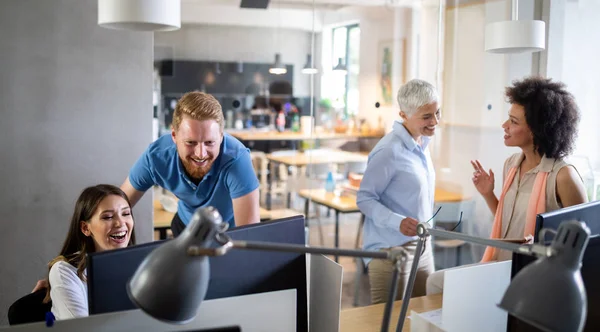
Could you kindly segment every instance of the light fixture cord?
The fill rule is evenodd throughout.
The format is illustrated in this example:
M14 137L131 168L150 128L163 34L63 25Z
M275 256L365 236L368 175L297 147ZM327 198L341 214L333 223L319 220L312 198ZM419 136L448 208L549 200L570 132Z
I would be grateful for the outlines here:
M518 0L512 0L511 9L511 19L514 20L518 20Z

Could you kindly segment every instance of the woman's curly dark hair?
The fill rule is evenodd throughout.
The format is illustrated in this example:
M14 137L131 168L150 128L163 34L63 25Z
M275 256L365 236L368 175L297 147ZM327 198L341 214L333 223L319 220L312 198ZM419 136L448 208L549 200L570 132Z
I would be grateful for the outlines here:
M578 107L572 94L567 91L565 84L541 77L529 77L522 80L513 80L513 86L506 88L506 96L509 103L524 106L526 122L533 134L534 149L541 155L551 158L562 158L570 154L574 148L580 116Z

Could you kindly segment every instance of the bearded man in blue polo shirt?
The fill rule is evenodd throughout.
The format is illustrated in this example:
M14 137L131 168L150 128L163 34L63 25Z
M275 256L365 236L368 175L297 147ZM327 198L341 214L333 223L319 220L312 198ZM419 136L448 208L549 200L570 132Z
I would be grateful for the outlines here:
M195 91L187 93L178 101L173 116L171 135L163 136L151 144L134 165L121 188L128 196L132 205L136 204L146 191L155 185L165 188L179 198L178 211L174 217L171 226L174 236L179 235L190 221L195 210L200 207L214 206L220 213L225 221L232 227L260 222L258 180L254 172L249 151L241 142L224 132L224 119L221 105L212 95Z

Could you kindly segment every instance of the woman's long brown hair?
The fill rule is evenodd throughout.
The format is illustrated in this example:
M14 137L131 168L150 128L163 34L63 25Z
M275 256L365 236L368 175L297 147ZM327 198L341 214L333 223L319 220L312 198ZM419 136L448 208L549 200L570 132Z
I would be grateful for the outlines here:
M84 274L87 264L86 254L95 252L96 250L92 237L85 236L82 232L80 222L82 221L89 222L103 199L111 195L121 196L131 208L130 202L126 194L118 187L106 184L101 184L84 189L77 200L67 235L59 255L48 264L49 271L55 263L59 261L65 261L77 268L77 274L81 280L86 281ZM135 228L133 226L128 246L135 245ZM49 284L44 302L50 302L50 290L51 286ZM133 220L133 212L131 215Z

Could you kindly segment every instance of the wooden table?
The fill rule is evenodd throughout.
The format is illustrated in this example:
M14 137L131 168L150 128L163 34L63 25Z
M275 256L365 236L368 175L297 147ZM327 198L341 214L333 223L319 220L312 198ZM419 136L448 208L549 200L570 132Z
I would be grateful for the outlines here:
M340 332L355 332L380 331L385 304L377 304L375 305L346 309L341 311L340 316ZM442 308L442 294L438 294L412 298L409 303L407 316L412 310L419 313L435 310ZM402 301L396 301L393 308L391 318L390 330L396 330ZM404 323L403 331L410 331L410 319L407 318Z
M334 149L315 149L304 152L294 151L290 154L281 155L275 154L268 154L267 158L270 162L281 163L290 166L303 167L312 164L342 164L352 162L367 162L369 156L356 152L351 152Z
M154 230L159 232L159 239L167 239L167 232L171 227L171 223L175 213L164 210L159 200L155 199L153 203L154 212L153 223ZM260 220L265 221L275 219L279 219L294 216L301 214L297 211L289 209L285 209L267 210L261 207L260 210Z
M275 164L280 163L287 166L304 167L313 164L344 164L354 162L367 162L368 156L363 153L357 152L351 152L334 149L316 149L303 152L297 151L292 151L288 154L279 155L275 153L266 155L268 160L271 164L271 174L275 174ZM286 201L286 207L290 209L291 193L288 191ZM271 198L269 193L267 193L267 207L271 207ZM272 179L270 177L267 184L270 188Z
M344 195L338 196L333 193L326 192L326 189L305 189L299 191L298 195L305 199L305 219L308 223L309 209L309 205L310 201L325 206L334 210L335 212L335 237L334 242L335 248L339 248L339 217L340 213L351 213L360 212L356 203L356 196L350 195ZM335 261L338 262L338 256L335 256Z
M260 208L261 212L261 221L280 219L295 216L303 214L295 210L289 209L283 209L267 210L263 208Z
M452 192L443 189L437 188L435 189L434 198L434 202L437 203L451 203L460 202L468 199L469 198L460 193Z
M162 205L158 199L154 199L153 204L154 213L153 220L153 224L154 230L159 232L159 239L167 239L167 232L170 228L172 220L175 214L175 213L167 211L163 209Z
M335 247L338 248L339 242L339 213L349 213L360 212L360 211L356 203L356 196L351 194L345 193L341 196L337 196L333 193L328 193L324 188L319 188L317 189L305 189L298 192L299 196L305 199L305 218L308 223L309 209L309 202L312 201L315 203L325 206L334 210L335 212ZM462 201L466 198L460 193L451 192L441 189L435 189L434 199L435 203L449 203ZM360 219L361 228L364 221L364 214ZM337 255L335 259L337 263Z
M308 135L304 133L300 132L285 131L281 132L275 131L259 131L245 130L243 131L227 131L230 135L242 141L289 141L312 140L337 139L364 138L381 138L383 135L376 133L372 133L364 134L359 132L347 133L315 133Z

